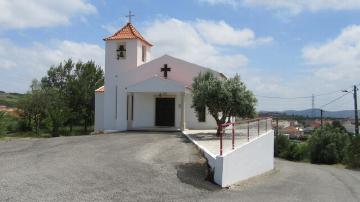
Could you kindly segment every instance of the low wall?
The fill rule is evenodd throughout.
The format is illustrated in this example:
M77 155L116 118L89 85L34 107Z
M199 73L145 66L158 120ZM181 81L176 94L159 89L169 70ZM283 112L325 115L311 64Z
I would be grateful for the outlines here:
M193 140L189 136L185 134L204 154L204 156L208 161L209 166L210 166L214 173L214 182L223 187L227 187L233 184L238 182L264 173L273 169L274 167L274 132L275 131L271 130L266 133L258 137L253 139L249 142L239 147L232 151L227 153L222 156L215 156L206 149Z
M261 174L271 170L274 168L274 131L272 130L245 144L231 152L222 156L217 156L216 158L214 178L215 182L223 187L229 186L235 183Z

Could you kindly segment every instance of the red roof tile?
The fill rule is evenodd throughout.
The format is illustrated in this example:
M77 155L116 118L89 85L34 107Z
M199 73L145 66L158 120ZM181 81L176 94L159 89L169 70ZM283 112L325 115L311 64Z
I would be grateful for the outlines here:
M113 35L104 39L105 41L112 40L129 39L138 39L142 41L148 45L150 46L154 46L147 41L145 39L136 29L133 25L129 22L122 28Z

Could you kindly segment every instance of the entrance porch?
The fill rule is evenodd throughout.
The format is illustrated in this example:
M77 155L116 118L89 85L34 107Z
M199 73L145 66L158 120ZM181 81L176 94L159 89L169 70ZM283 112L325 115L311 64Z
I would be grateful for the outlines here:
M185 96L191 96L189 90L183 85L175 81L157 77L153 77L140 83L127 87L127 126L128 130L138 130L161 131L182 131L186 129L186 106Z

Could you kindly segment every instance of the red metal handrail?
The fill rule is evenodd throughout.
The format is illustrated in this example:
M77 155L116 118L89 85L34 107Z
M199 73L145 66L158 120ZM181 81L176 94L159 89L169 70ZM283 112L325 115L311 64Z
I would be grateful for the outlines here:
M223 143L224 129L229 126L232 126L232 148L234 151L235 147L235 125L246 124L247 122L247 140L250 141L250 123L256 122L258 123L257 130L258 136L260 136L260 121L262 120L266 120L265 123L265 130L267 133L268 129L268 125L267 121L273 119L270 117L261 117L263 118L247 119L237 122L230 122L218 125L220 133L220 155L224 154L223 153Z
M258 120L261 121L261 120L265 120L272 119L272 117L262 117L258 118L250 119L245 119L241 121L235 122L229 122L222 124L220 124L220 126L225 127L229 126L233 124L237 125L242 124L249 122L254 122Z

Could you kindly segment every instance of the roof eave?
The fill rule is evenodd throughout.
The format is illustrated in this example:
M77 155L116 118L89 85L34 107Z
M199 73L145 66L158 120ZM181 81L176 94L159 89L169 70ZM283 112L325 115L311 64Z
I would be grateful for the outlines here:
M141 41L147 45L151 47L154 45L150 43L145 40L144 40L137 38L123 38L119 39L113 38L111 37L113 36L102 39L105 41L109 41L122 40L129 40L136 39Z

